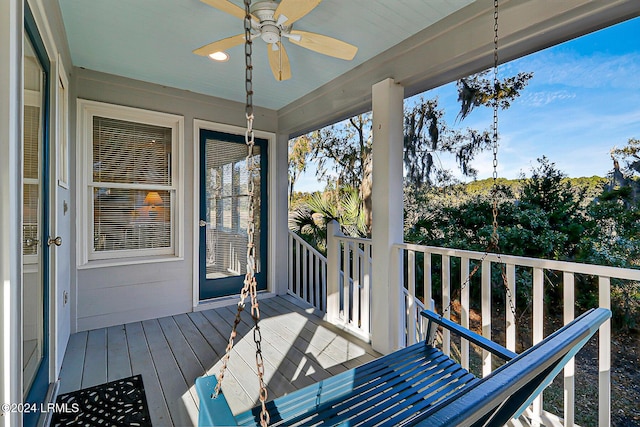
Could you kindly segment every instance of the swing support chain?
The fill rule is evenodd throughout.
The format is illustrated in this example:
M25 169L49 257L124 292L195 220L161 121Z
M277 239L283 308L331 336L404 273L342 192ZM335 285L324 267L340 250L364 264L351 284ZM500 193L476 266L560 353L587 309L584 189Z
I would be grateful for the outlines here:
M498 41L499 43L499 0L494 0L494 12L493 16L494 20L493 61L493 84L494 90L492 106L493 110L492 141L493 167L492 206L492 232L489 243L486 250L478 263L474 267L469 275L461 286L460 293L469 285L472 278L477 272L489 254L491 250L495 251L498 262L501 267L501 276L510 310L516 319L516 312L514 298L508 285L508 279L506 273L506 265L502 261L499 246L498 219L498 189L497 182L498 174L497 170L498 166L498 116L500 92L500 85L498 72L499 56ZM441 317L443 317L451 310L453 302L453 297L448 305L443 311ZM485 274L491 274L490 271Z
M258 299L257 295L256 266L255 231L255 183L256 161L253 151L255 144L253 125L254 118L253 105L252 70L253 72L252 58L251 15L250 10L251 0L244 0L245 12L244 24L245 36L245 75L246 107L245 111L247 123L245 135L245 142L247 146L247 152L246 163L248 171L248 218L247 233L248 237L247 250L247 261L246 272L234 322L220 370L216 387L211 398L216 398L221 391L221 386L237 333L237 327L241 321L241 314L244 310L247 297L251 297L251 314L254 324L253 338L256 346L256 368L259 384L259 399L261 403L260 423L262 427L268 426L270 419L266 406L268 394L264 379L265 369L261 346L262 338L259 324L260 316Z

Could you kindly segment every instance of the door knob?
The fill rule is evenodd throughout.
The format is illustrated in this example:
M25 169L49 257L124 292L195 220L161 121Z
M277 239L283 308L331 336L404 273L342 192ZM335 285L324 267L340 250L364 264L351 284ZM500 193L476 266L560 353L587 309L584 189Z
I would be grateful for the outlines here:
M199 221L199 226L201 227L205 227L207 225L206 221L202 220Z
M62 242L62 237L58 236L55 238L53 238L49 237L47 242L48 246L50 246L54 244L57 246L61 246Z
M30 248L38 245L39 244L39 240L30 238L26 238L23 243L24 247L26 248Z

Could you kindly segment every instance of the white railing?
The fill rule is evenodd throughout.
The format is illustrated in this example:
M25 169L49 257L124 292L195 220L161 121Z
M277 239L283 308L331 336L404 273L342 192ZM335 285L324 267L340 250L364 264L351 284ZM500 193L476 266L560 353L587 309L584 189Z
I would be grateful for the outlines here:
M441 265L439 276L441 281L439 304L440 309L450 306L452 295L452 260L456 258L456 269L460 282L455 284L456 291L460 292L460 309L458 314L462 326L469 328L470 284L466 284L472 263L481 265L476 274L480 280L482 334L490 340L492 328L492 315L491 304L492 298L491 273L492 265L503 263L506 267L508 293L515 306L516 284L516 271L527 270L531 276L532 300L532 345L540 341L545 337L543 302L545 298L544 274L552 272L562 276L563 299L563 320L565 324L573 320L576 298L575 285L576 275L597 276L599 303L600 307L611 309L611 279L640 281L640 270L635 270L593 265L504 255L486 254L478 252L397 243L398 256L407 261L403 270L406 311L405 340L408 345L424 337L418 314L421 301L432 300L433 269L433 255L439 256ZM598 363L599 373L598 419L600 426L609 426L611 415L610 377L611 349L611 328L609 320L600 328L598 341L599 353ZM575 426L575 364L573 360L564 368L564 413L562 418L544 411L542 396L534 402L530 416L537 418L545 425ZM504 325L506 348L516 352L516 320L506 300ZM469 368L469 344L463 340L459 346L461 363L465 368ZM482 352L482 376L489 374L492 368L491 354ZM443 339L443 351L448 354L451 350L450 336L445 332ZM422 283L416 283L419 269L424 273ZM417 262L418 254L422 254L422 266ZM450 318L450 310L444 315Z
M501 293L510 295L515 309L517 291L516 278L518 274L520 286L526 284L532 302L530 343L535 344L545 338L544 323L545 278L551 273L562 278L563 320L565 324L574 319L576 299L576 276L596 277L600 307L611 309L611 279L640 281L640 270L626 269L586 264L494 254L402 243L394 245L401 269L404 310L400 320L405 345L409 345L424 339L424 324L419 314L425 307L423 301L432 301L434 279L438 278L441 283L437 305L440 310L451 305L453 291L458 292L455 312L462 326L470 329L470 289L479 285L481 325L481 333L490 340L494 326L504 330L504 346L516 352L517 320L509 305L506 296L492 295L491 274L482 274L504 264L507 290ZM328 320L367 340L371 339L372 240L343 236L337 223L330 222L327 232L327 258L290 231L289 244L289 292L307 302L326 314ZM611 324L607 322L599 329L598 348L599 389L598 404L598 426L609 426L611 417L610 371L611 365ZM551 426L574 426L576 410L575 399L575 363L572 359L564 369L564 409L562 417L543 410L543 396L537 399L527 413L530 418ZM492 301L496 298L505 298L503 326L492 321ZM470 344L463 339L458 349L461 364L467 369L470 365ZM482 376L491 372L493 365L489 352L482 352ZM451 354L452 340L446 330L443 335L443 352ZM465 284L474 268L478 268L474 281ZM432 270L437 261L441 266L437 273ZM444 314L449 319L452 310L447 310ZM529 282L523 283L523 276L530 277Z
M326 312L327 282L327 258L299 236L293 232L289 230L289 260L288 289L289 293L301 299L322 312Z
M327 285L327 318L332 322L369 341L371 333L371 309L372 245L371 240L359 238L347 237L342 234L336 222L332 222L328 224L327 237L328 280Z

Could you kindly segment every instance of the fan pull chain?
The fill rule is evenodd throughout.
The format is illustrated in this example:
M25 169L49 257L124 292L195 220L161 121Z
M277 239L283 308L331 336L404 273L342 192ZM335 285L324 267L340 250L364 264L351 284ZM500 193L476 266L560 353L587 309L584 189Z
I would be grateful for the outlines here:
M264 379L265 369L261 346L262 338L259 323L260 315L257 295L256 266L255 231L255 181L256 161L253 151L255 144L253 125L254 118L253 105L252 70L253 72L252 58L251 15L250 10L251 0L244 0L245 10L244 26L245 34L245 78L246 106L245 111L247 123L245 135L245 142L247 146L247 152L246 161L248 173L248 202L249 206L247 232L248 237L247 250L247 261L246 272L234 322L218 378L218 382L212 397L217 397L221 391L221 386L237 333L237 327L241 320L241 314L245 307L246 297L251 296L251 316L254 322L254 342L256 346L256 368L259 384L259 399L261 403L260 423L262 427L267 427L270 421L270 417L266 407L266 402L269 397Z

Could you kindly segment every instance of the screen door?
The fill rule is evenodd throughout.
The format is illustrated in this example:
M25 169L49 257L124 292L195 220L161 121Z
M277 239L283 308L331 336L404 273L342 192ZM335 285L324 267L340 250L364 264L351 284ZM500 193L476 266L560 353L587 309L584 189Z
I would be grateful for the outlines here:
M253 179L255 191L255 207L254 211L256 254L256 277L259 289L266 289L266 181L266 140L256 139L254 151L256 168L251 176L248 170L246 161L247 151L244 135L238 135L202 130L200 137L200 231L199 235L200 261L200 300L240 293L246 272L248 235L247 230L249 215L249 182Z

